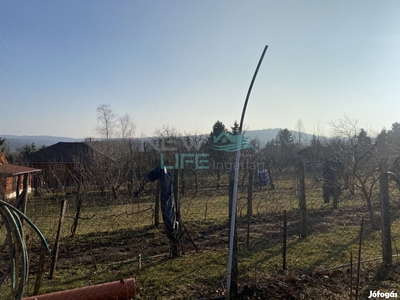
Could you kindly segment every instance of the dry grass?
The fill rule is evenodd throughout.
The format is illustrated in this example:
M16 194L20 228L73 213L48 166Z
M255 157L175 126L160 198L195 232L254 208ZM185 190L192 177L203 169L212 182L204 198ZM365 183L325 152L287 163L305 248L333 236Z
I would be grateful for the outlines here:
M138 290L138 299L204 299L224 295L226 281L228 240L228 198L226 190L202 189L195 195L181 196L181 214L191 238L200 251L196 251L186 234L183 239L184 254L175 259L170 259L168 239L164 236L162 223L158 228L153 227L154 221L153 198L150 194L139 201L126 199L115 204L94 194L85 201L75 238L70 237L70 230L75 212L75 198L71 195L63 228L59 259L55 276L52 280L44 278L41 293L56 291L132 277L137 278ZM299 239L299 217L295 179L290 178L275 182L276 190L256 189L253 195L253 215L250 221L249 247L246 242L248 223L246 215L247 192L243 190L238 199L239 284L245 299L348 299L350 288L349 264L351 251L355 262L357 256L358 240L361 217L365 217L366 224L364 233L362 261L381 257L380 232L372 230L368 224L368 216L364 201L357 195L352 196L345 191L341 196L339 210L332 210L330 204L323 204L319 182L308 181L307 200L309 219L307 239ZM53 246L61 203L50 199L32 199L28 208L28 213ZM379 270L380 260L362 264L361 292L366 295L371 288L384 290L397 289L398 268L394 267L385 273ZM392 225L394 254L397 254L397 241L400 235L400 219L397 213L399 204L397 191L392 190L393 221ZM31 257L31 278L27 288L27 295L32 292L39 251L36 238L28 232L32 236L29 242ZM288 230L287 270L282 271L282 211L287 210ZM374 209L379 212L379 203L375 196ZM139 253L143 259L139 270ZM343 265L340 269L333 267Z

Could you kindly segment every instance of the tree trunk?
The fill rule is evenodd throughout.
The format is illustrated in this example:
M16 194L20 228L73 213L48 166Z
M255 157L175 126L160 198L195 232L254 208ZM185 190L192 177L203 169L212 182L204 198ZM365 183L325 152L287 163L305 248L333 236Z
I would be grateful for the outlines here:
M269 177L270 185L270 189L273 190L274 190L274 185L270 170L269 166L267 166L267 170Z
M116 200L118 197L117 188L114 186L112 186L112 190L113 200Z
M361 190L365 200L366 200L367 207L369 214L370 218L371 226L373 229L378 229L378 226L375 219L375 216L371 200L371 198L364 184L361 186Z
M339 183L337 182L335 182L334 187L334 195L332 205L333 209L338 209L338 207L340 191Z
M387 164L386 162L382 162L380 168L381 173L380 176L380 200L381 206L382 228L382 243L383 265L387 266L392 264L392 247L391 240L392 242L391 231L390 211L389 192L389 178Z
M134 177L134 173L131 169L128 173L128 194L130 199L134 198L133 197L133 193Z

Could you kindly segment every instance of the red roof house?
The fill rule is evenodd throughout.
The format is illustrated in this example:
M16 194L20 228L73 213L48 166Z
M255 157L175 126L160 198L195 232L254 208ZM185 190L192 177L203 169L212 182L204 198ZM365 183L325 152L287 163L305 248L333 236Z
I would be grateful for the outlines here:
M7 160L0 151L0 195L3 199L16 198L17 200L17 207L21 208L28 194L32 189L32 185L33 179L30 175L41 171L40 169L22 166L17 165L9 164Z

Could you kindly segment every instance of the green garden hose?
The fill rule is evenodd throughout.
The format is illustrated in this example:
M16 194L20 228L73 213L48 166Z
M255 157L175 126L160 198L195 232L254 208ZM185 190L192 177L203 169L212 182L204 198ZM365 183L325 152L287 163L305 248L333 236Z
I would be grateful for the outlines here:
M38 235L47 253L50 253L50 248L42 233L40 231L31 220L20 211L8 203L0 200L0 226L4 225L6 229L6 244L8 244L9 254L9 265L8 269L2 277L0 277L0 287L10 275L11 281L11 292L13 299L18 300L22 299L25 285L27 282L29 274L28 261L28 252L25 243L22 222L21 220L26 221Z

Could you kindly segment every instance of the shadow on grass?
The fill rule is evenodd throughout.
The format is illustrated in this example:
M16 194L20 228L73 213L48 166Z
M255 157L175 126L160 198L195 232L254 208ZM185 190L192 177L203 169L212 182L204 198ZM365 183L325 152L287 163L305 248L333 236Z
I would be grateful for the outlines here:
M360 208L356 208L342 212L337 210L329 210L325 207L321 207L320 209L309 212L309 219L308 236L304 239L299 239L299 224L297 211L291 211L287 213L288 224L287 229L287 264L292 268L296 267L290 264L291 257L303 262L298 268L298 271L303 271L310 272L315 271L322 266L328 266L334 261L340 261L342 255L358 244L359 238L359 220L349 220L349 217L358 212L361 220L361 212ZM262 259L257 259L248 265L248 269L253 269L262 264L272 264L276 268L281 268L282 264L282 247L279 247L283 242L282 231L283 218L275 215L264 214L252 217L250 228L250 234L259 234L259 238L251 243L247 249L240 251L240 257L244 259L248 256L262 256ZM337 229L342 221L353 227L346 227L351 229L349 240L342 242L335 243L335 239L340 232L333 232L332 229ZM366 225L364 231L363 236L363 240L367 240L377 231ZM317 252L313 255L308 251L310 247L318 248L321 245L329 245L327 249L322 247L320 253ZM242 230L246 227L247 221L243 217L238 223ZM239 242L244 243L245 238L243 234L239 237ZM305 267L304 262L306 259L310 263ZM257 226L261 227L257 231Z

